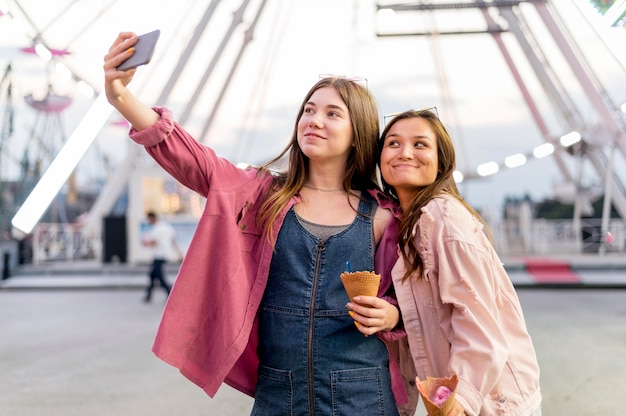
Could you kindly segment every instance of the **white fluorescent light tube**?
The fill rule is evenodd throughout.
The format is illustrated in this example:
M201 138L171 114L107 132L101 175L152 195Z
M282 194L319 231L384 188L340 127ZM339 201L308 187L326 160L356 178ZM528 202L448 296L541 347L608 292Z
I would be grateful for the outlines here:
M51 203L93 142L99 132L108 120L114 109L108 102L103 91L96 99L41 178L11 221L13 227L25 233L29 234L48 208Z
M35 51L38 56L46 62L49 62L52 58L52 52L46 47L42 44L38 43L35 47Z
M513 168L525 165L527 160L526 156L520 153L519 153L506 157L504 162L506 167L511 168Z
M477 173L481 176L488 176L497 173L499 170L499 165L495 162L491 161L493 162L487 162L482 164L477 167Z
M562 146L567 147L579 142L581 140L581 136L579 132L573 131L571 132L566 134L562 136L561 136L559 141Z
M554 147L555 146L550 143L545 143L533 149L533 154L535 158L539 159L547 156L552 154L554 151Z

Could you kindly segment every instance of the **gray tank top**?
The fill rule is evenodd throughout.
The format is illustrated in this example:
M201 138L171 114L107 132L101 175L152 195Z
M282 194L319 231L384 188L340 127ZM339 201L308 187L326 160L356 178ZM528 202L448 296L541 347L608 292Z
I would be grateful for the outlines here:
M296 214L296 216L300 224L310 233L321 240L325 241L331 236L339 233L345 230L351 224L343 225L325 225L313 223L306 220Z

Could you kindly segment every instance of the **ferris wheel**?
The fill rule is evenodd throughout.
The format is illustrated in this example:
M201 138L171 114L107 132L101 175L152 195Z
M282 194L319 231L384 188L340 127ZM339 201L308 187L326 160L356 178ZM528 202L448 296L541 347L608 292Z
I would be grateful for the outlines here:
M552 156L562 176L562 182L554 186L555 195L566 204L575 204L578 216L590 207L592 201L604 194L622 217L626 219L626 179L614 171L616 154L626 158L626 122L624 113L614 101L579 47L551 1L495 0L489 2L477 1L455 2L399 2L389 5L378 3L379 12L391 11L396 14L409 13L422 17L453 10L480 13L484 19L484 27L471 30L444 30L431 25L421 32L401 33L396 32L378 33L381 37L400 36L422 36L432 38L433 60L438 63L438 40L443 36L453 36L483 33L492 37L508 68L545 143L525 153L513 154L501 161L491 161L467 168L460 174L469 180L496 174L501 170L521 167L528 159ZM560 130L550 129L546 116L540 109L539 98L531 93L507 43L502 40L505 35L515 39L532 69L560 123ZM543 47L546 35L550 36L578 83L586 101L593 113L582 111L573 96L571 88L563 83L558 70L551 66L552 57ZM625 2L617 2L614 8L609 8L611 2L591 2L610 19L607 24L616 26L623 25L626 14ZM444 102L454 109L454 102L442 76L447 68L440 64L437 70ZM586 186L583 182L583 164L588 164L597 176L598 186ZM535 13L543 24L540 34L527 21L529 8ZM624 63L619 62L625 73Z
M431 17L439 12L472 12L481 16L482 27L473 34L463 29L437 26L437 19L430 19L431 24L422 33L375 33L378 38L397 36L421 36L428 39L436 68L435 77L427 80L439 88L443 113L455 124L457 99L445 75L464 68L448 68L442 56L442 39L447 36L472 36L479 32L491 37L490 47L496 49L506 64L536 128L541 145L494 161L464 160L461 171L465 181L471 182L512 169L523 169L524 162L542 157L552 159L560 175L561 186L554 186L554 192L566 202L573 202L583 208L600 194L608 195L622 217L626 217L626 178L613 168L626 157L624 116L577 46L576 42L564 23L556 6L562 0L420 1L372 1L379 13L392 10L397 15L412 13L417 18ZM251 41L256 24L270 19L275 43L281 41L281 30L293 17L287 13L281 17L261 15L267 1L226 1L206 0L202 2L185 0L168 16L169 24L179 28L177 35L184 32L184 42L176 44L165 37L160 48L176 59L173 65L160 65L157 58L151 72L162 72L160 79L151 84L153 95L149 101L165 105L171 104L175 84L180 83L184 75L197 81L178 115L179 122L196 121L201 125L199 136L204 136L213 123L221 101L225 96L242 54ZM115 0L94 3L75 0L48 3L57 5L53 13L38 13L32 1L12 1L13 12L1 12L0 24L13 17L27 22L29 30L21 52L49 55L50 62L65 64L66 82L74 85L76 91L83 88L97 96L99 87L80 66L85 64L68 51L74 47L84 52L93 49L95 35L110 29L111 15L122 16L121 10L129 6ZM61 89L51 88L46 94L24 99L35 114L28 136L34 145L29 152L29 158L44 160L48 149L55 149L64 138L63 116L76 100L62 109L63 93L56 93ZM103 187L90 212L94 230L120 197L139 157L132 148L126 156L103 180ZM216 11L226 5L229 18L222 19L223 37L216 36L214 55L207 54L206 66L189 68L192 57L208 27L215 22ZM547 38L558 45L558 50L580 86L587 109L580 109L558 71L550 65L552 52L544 51L543 42ZM533 95L510 48L511 39L516 42L542 89L557 122L549 123L537 96ZM222 48L231 43L235 29L243 33L241 46L228 56L233 62L218 81L207 87L207 77L215 76L217 60L226 60ZM251 155L251 141L233 140L232 158ZM217 96L210 109L199 114L193 112L207 90ZM269 76L273 71L269 62L256 91L268 95ZM541 33L535 32L526 17L530 9L544 26ZM274 50L264 43L262 59L271 60ZM459 153L465 154L466 141L459 129ZM79 10L81 14L80 24L69 24L71 14L76 16ZM359 0L351 0L355 10L365 3ZM591 174L595 180L594 187L584 180ZM28 171L33 178L35 164L30 162ZM98 41L101 48L109 46L106 39ZM57 104L45 109L46 99ZM125 22L129 27L136 22L130 18ZM101 54L88 62L102 61ZM155 14L147 20L162 19ZM370 31L375 31L374 25L368 22ZM450 22L466 20L461 16ZM42 131L51 136L43 139ZM297 2L275 2L281 5Z

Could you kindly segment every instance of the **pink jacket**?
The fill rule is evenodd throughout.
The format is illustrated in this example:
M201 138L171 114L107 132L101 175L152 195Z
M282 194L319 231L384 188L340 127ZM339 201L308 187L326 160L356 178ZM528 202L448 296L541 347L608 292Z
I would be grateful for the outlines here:
M271 175L258 176L256 168L240 169L196 141L173 120L171 111L165 108L155 108L162 118L152 127L141 131L131 130L130 138L144 147L161 167L181 183L206 198L206 205L166 305L153 347L154 354L179 370L182 374L213 397L223 382L253 397L257 378L258 358L255 351L258 341L257 312L266 286L273 248L262 236L262 229L257 226L256 217L261 198L271 182ZM388 270L383 275L380 291L380 297L391 287L390 268L397 256L395 231L390 226L383 237L376 255L376 265L387 264ZM400 404L406 401L406 394L397 365L391 365L395 397ZM288 208L300 200L297 194L280 215L273 229L276 237ZM381 207L395 210L393 204L377 191L371 191ZM403 332L381 333L381 338L387 342L397 339Z
M521 306L513 286L498 256L483 232L482 224L459 202L451 196L444 195L431 200L422 210L415 238L424 262L424 278L402 280L405 270L404 261L399 259L391 272L410 349L408 356L401 357L401 367L406 379L415 380L415 370L422 381L427 377L444 377L457 373L459 381L456 397L468 415L530 415L540 407L541 401L539 368L534 348L526 327ZM412 405L414 410L418 394L412 389Z

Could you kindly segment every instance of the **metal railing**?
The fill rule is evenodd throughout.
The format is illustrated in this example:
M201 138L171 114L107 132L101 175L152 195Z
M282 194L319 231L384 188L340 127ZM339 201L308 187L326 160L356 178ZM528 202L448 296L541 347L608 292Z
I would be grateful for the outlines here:
M490 225L495 247L499 254L504 256L517 255L538 255L617 252L622 253L626 251L626 221L613 219L609 223L610 238L601 234L601 219L583 219L577 228L573 220L556 220L534 219L527 224L522 225L520 221L512 220L504 220ZM33 264L40 264L51 261L101 260L102 242L98 237L85 237L79 224L39 223L33 233Z
M78 260L95 259L101 259L101 248L102 244L100 238L92 237L86 237L81 231L81 225L73 223L40 223L35 227L32 237L32 248L33 264L39 264L50 261L65 261L70 262Z
M530 223L522 227L519 221L507 220L490 225L497 251L502 255L527 255L538 254L542 255L559 254L617 252L621 253L625 251L626 237L626 221L619 219L613 219L609 222L608 235L602 235L601 226L602 219L582 219L578 228L573 220L556 220L532 219Z

